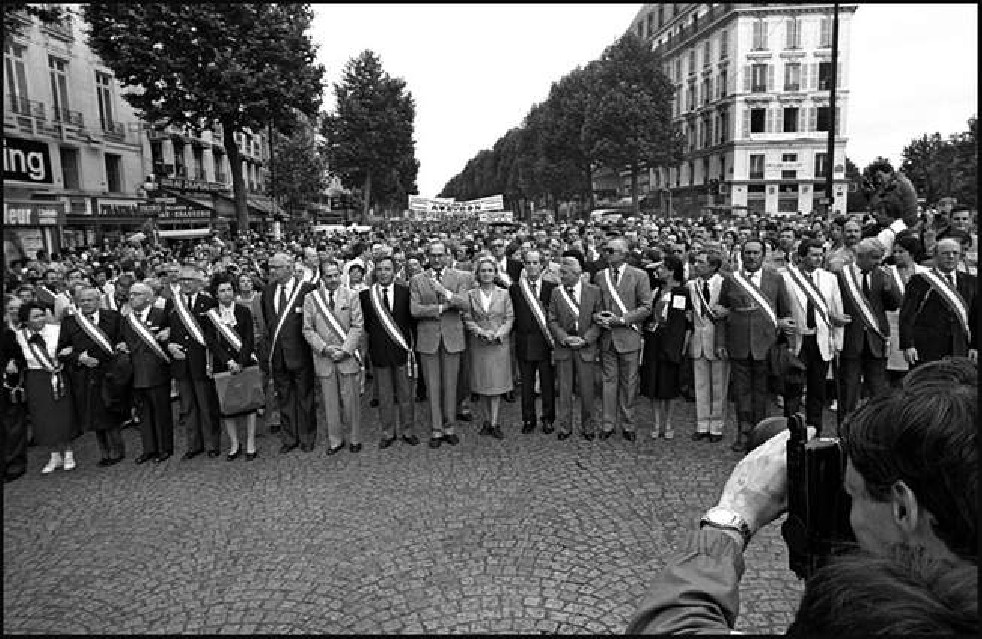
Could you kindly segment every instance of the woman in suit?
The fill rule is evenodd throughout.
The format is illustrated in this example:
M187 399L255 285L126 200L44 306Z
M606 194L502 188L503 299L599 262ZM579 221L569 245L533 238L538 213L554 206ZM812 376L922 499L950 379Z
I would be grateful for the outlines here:
M499 287L494 283L498 273L498 265L492 256L482 256L476 260L476 273L479 286L468 292L468 308L464 313L464 324L470 336L471 391L484 399L488 418L484 421L480 434L502 439L504 436L498 424L498 419L501 395L513 390L510 337L514 319L514 312L508 290Z
M642 396L652 399L655 421L651 435L656 440L663 431L665 439L673 439L674 431L671 422L672 401L680 395L679 372L689 335L688 314L691 309L691 302L685 288L682 284L683 266L682 260L673 255L667 255L655 271L660 285L653 297L653 311L645 327L643 358L640 373L640 391Z
M212 357L212 372L238 374L245 367L256 363L253 318L249 308L244 305L235 303L236 292L233 278L224 273L219 273L213 276L211 283L211 293L219 305L208 313L208 319L204 327L208 347ZM255 443L256 421L256 411L250 411L245 413L221 414L221 420L225 425L230 441L230 451L227 456L228 462L236 459L241 452L238 437L238 424L245 421L247 438L246 447L246 459L251 462L257 455ZM234 344L217 325L216 321L237 337L242 345Z
M257 414L265 418L265 423L278 428L279 420L279 414L276 405L272 381L268 367L268 356L267 331L262 311L261 294L262 284L255 276L244 271L238 277L238 292L235 298L236 303L245 307L250 311L253 323L253 333L255 337L254 351L260 363L265 400L265 407L258 410Z

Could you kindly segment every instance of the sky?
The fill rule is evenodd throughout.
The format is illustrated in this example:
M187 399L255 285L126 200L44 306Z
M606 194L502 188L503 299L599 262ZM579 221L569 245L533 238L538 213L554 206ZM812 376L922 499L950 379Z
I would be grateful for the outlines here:
M318 61L327 67L324 109L333 110L333 85L341 79L345 63L367 48L376 52L389 75L405 79L416 103L416 155L421 164L417 182L421 196L435 196L481 149L488 149L511 128L519 126L533 104L545 100L552 84L571 70L599 57L628 27L642 4L397 4L315 4L311 38L319 46ZM966 130L968 117L977 114L978 62L978 7L974 4L861 4L853 17L848 79L847 154L860 168L881 154L899 165L903 147L914 138L937 131L945 135Z

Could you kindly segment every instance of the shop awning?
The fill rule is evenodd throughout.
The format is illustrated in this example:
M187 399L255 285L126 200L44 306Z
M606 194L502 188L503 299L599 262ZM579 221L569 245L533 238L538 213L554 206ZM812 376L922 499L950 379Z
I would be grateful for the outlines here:
M158 231L159 237L163 239L193 239L211 236L211 229L206 227L205 228L183 229L163 229Z

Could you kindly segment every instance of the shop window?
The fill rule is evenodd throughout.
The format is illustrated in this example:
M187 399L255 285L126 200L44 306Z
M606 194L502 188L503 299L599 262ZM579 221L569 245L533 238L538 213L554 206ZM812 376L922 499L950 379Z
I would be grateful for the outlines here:
M114 193L122 192L121 156L112 154L105 154L106 175L107 191Z
M79 172L79 155L77 149L63 147L59 150L62 170L63 184L65 189L75 190L80 189Z
M764 166L765 154L751 154L749 157L749 179L764 179Z

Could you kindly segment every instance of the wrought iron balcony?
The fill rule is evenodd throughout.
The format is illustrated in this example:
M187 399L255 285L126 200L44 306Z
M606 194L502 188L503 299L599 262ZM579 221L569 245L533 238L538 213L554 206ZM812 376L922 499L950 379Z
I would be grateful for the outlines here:
M82 113L64 108L62 109L53 109L54 115L54 120L60 122L69 124L80 128L84 128L84 119Z
M5 107L12 113L18 115L32 117L42 120L46 120L44 103L17 96L8 95L6 101Z

